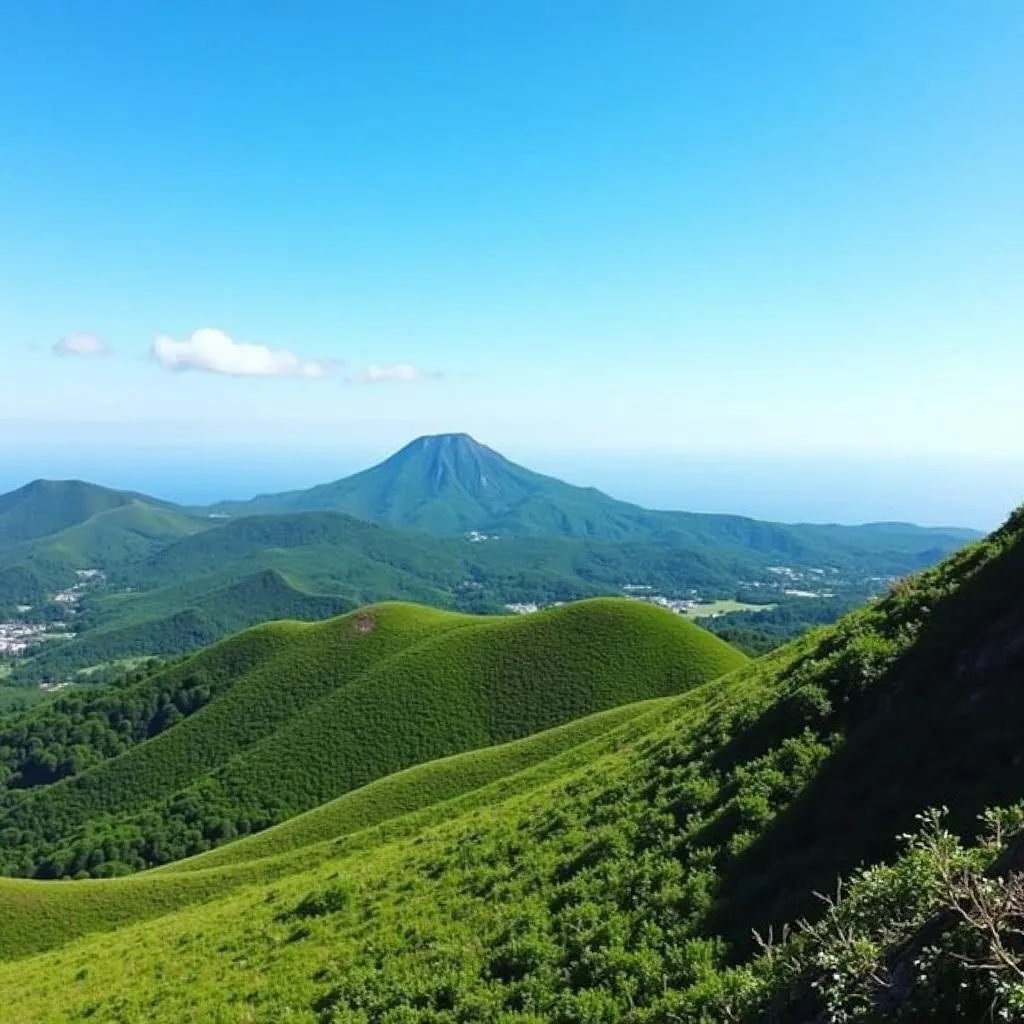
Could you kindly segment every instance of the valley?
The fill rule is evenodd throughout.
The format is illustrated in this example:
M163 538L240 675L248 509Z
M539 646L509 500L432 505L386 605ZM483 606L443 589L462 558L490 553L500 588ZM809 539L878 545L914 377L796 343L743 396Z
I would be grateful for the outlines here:
M973 531L925 529L897 523L857 527L771 524L734 517L644 510L586 488L574 487L517 466L464 434L420 438L375 468L307 492L185 510L151 498L78 483L35 483L0 499L0 609L12 624L25 606L55 635L56 623L66 622L72 635L41 648L16 650L11 679L26 685L51 684L112 678L125 659L179 656L248 626L276 618L317 620L376 601L409 600L458 611L493 614L596 596L650 596L682 611L720 600L785 608L768 633L745 620L733 639L757 653L882 591L896 577L930 564L975 536ZM38 526L37 511L50 501L66 511ZM714 628L737 628L715 616Z

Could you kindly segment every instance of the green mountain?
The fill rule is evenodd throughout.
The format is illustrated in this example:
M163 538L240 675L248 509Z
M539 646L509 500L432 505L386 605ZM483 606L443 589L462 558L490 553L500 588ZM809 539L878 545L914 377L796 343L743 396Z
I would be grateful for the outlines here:
M76 569L102 569L106 581L78 594L74 615L63 614L77 635L70 641L49 641L15 666L13 681L68 680L81 668L112 664L129 657L184 654L233 631L281 615L306 619L381 600L407 600L472 612L502 612L508 604L540 604L619 593L630 584L672 597L743 598L761 605L787 600L786 590L822 594L821 608L805 605L781 610L773 632L760 631L750 622L737 623L732 635L749 650L761 650L877 590L880 581L930 564L963 543L969 531L929 530L903 524L872 524L862 527L771 524L738 517L652 512L527 471L461 434L416 440L388 461L353 478L297 494L263 498L229 512L192 512L143 496L75 482L36 482L0 499L0 616L15 617L24 604L42 621L60 617L51 596L76 584Z
M267 831L135 878L61 884L11 879L0 884L3 1020L282 1019L359 1022L723 1021L902 1020L1018 1020L1012 976L1021 954L999 893L1012 892L998 866L1017 853L1012 813L977 821L989 805L1016 802L1024 793L1019 685L1024 666L1024 509L999 531L837 623L677 696L616 708L496 747L485 747L383 776ZM32 823L16 807L44 808L48 794L105 833L108 793L152 785L156 771L127 772L117 766L138 753L166 748L217 706L218 695L202 710L96 768L110 784L84 785L92 770L15 798L15 818L0 834L17 843ZM421 613L404 612L394 626L366 628L345 649L379 637L411 671L423 644L456 645L464 629L457 625L391 648L392 631L416 629ZM918 830L915 814L937 803L949 806L948 827L984 841L969 849L930 825L908 844L897 835ZM280 782L265 773L266 799L293 793L304 774L305 748L295 738ZM417 711L399 719L382 716L374 745L407 744ZM254 677L282 627L267 627L211 649L263 644L252 656ZM665 641L640 640L608 678ZM834 892L837 874L856 872L832 907L812 895ZM543 643L533 669L565 678ZM995 914L972 918L971 903L949 903L961 890ZM776 940L763 955L750 936L775 925ZM402 665L403 701L423 687ZM621 621L601 635L623 641L634 628ZM572 637L561 635L556 656L571 659ZM577 634L575 646L601 651L603 643ZM873 858L890 862L859 875L855 866ZM808 922L789 936L779 926L801 916ZM528 648L515 642L501 649L518 660ZM282 664L277 685L302 675ZM239 778L256 780L261 769L249 766ZM60 836L58 816L42 827ZM900 973L909 949L915 968ZM316 724L348 717L320 714ZM331 758L349 749L335 740Z
M111 570L112 587L88 595L74 624L79 634L72 642L50 643L18 669L18 679L65 678L76 669L130 656L184 653L243 627L277 617L314 618L376 601L402 599L473 612L503 612L507 603L547 603L621 592L625 583L648 585L664 593L688 595L695 588L710 596L734 597L737 579L771 579L766 555L693 551L651 543L619 543L552 538L509 537L477 544L463 537L440 538L359 520L341 513L323 512L240 517L161 545L150 554Z
M0 748L15 750L5 768L13 781L0 805L0 856L6 869L56 877L111 863L100 851L112 844L122 850L118 860L136 868L162 862L295 814L389 773L435 758L520 737L598 711L641 699L680 693L742 664L746 658L704 630L661 609L635 602L608 599L572 604L530 617L484 618L455 615L411 605L379 605L313 626L281 621L243 633L153 676L142 685L154 698L142 741L123 751L111 738L109 692L71 699L60 708L54 733L18 731L42 717L55 722L49 707L27 716ZM48 765L61 765L49 777L68 776L41 788L32 786ZM92 700L106 708L103 728L90 727ZM79 725L73 738L59 728L72 706ZM1 837L19 835L14 845Z
M614 541L654 542L697 550L756 553L808 564L852 565L866 557L888 556L903 571L917 570L979 535L971 530L924 529L907 524L871 524L862 527L787 525L762 522L738 516L652 511L612 498L593 488L576 487L517 465L463 433L420 437L378 465L347 478L302 491L260 496L248 502L224 502L214 507L218 513L235 515L329 510L345 512L359 518L448 536L476 532L509 536L539 536Z
M64 481L36 480L15 491L0 496L0 546L53 534L85 522L100 513L123 507L137 501L154 506L163 504L145 496L106 488L76 480Z
M110 573L180 538L207 528L211 522L158 500L128 492L116 491L77 481L38 481L0 497L0 609L18 603L39 604L50 594L75 582L75 570L98 568Z

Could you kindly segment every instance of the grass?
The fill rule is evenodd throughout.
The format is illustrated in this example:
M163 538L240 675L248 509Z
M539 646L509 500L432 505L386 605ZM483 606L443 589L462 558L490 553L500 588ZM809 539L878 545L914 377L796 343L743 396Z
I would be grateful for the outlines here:
M591 718L578 723L580 743L543 732L508 748L495 748L387 778L307 816L185 864L114 882L10 883L5 944L12 961L0 966L0 1021L298 1021L307 1024L494 1021L509 1024L763 1020L735 1016L742 977L733 968L750 957L749 931L814 911L813 888L828 889L850 865L895 854L897 833L913 828L914 814L930 802L948 803L954 820L972 822L983 807L1024 795L1024 765L1017 754L1024 718L1018 687L1024 664L1024 511L995 535L845 619L677 697L609 712L607 732ZM32 956L36 920L62 945ZM458 792L471 773L483 786Z
M70 938L153 917L230 892L240 886L302 872L344 854L365 853L471 810L485 807L532 790L617 749L676 712L677 699L661 699L600 713L519 741L419 765L344 796L260 834L188 860L126 878L59 884L21 879L0 879L0 960L18 958L65 944Z
M3 849L9 866L27 863L44 876L72 875L116 862L139 868L196 852L262 824L278 821L411 765L513 739L636 700L684 692L745 662L743 656L709 633L661 609L615 598L566 605L531 617L479 618L405 605L379 605L321 624L276 623L246 632L152 677L155 690L195 677L217 679L218 696L181 723L116 758L54 784L22 792L0 816L0 836L14 834L19 840Z

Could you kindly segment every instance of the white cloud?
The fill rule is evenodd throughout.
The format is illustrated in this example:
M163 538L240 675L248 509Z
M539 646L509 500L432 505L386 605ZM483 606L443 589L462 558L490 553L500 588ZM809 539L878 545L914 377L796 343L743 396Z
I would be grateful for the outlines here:
M75 333L63 337L54 344L52 349L55 354L62 356L93 357L107 355L107 350L102 340L96 336L88 333Z
M153 343L151 354L163 367L173 370L196 370L234 376L281 376L314 379L327 377L333 369L331 362L306 360L287 350L272 349L265 345L235 341L224 332L213 328L204 328L194 332L188 340L180 341L164 336L158 337Z
M410 382L436 376L412 364L406 363L399 363L388 366L382 366L375 364L370 364L353 379L359 383Z

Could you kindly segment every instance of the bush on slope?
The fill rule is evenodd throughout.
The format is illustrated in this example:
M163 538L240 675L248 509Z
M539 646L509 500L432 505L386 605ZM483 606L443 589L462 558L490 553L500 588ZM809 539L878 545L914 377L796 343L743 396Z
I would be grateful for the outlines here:
M683 692L744 662L744 657L707 632L667 612L635 602L598 599L527 617L483 619L400 605L379 606L319 625L276 624L282 649L233 682L225 694L170 731L93 770L14 800L0 821L0 842L6 842L8 870L56 876L164 863L285 818L394 771L435 758L520 737L601 710L645 698ZM187 673L187 661L174 670Z
M744 979L727 969L745 951L722 940L801 911L813 882L865 847L897 849L893 834L911 823L934 770L953 813L971 821L998 792L1024 789L1015 759L1023 709L1015 698L1022 660L1024 513L988 541L898 589L882 601L699 692L709 705L698 721L675 720L633 745L525 797L470 813L369 856L343 859L213 905L0 970L8 1006L27 1020L44 1005L58 1020L111 1011L126 1019L174 1020L192 1016L348 1022L591 1021L643 1024L729 1020ZM835 766L885 797L864 809L850 805L843 790L821 789ZM888 715L906 695L931 712L919 734L907 734L903 714ZM801 806L823 809L832 803L839 811L810 835L801 825ZM793 884L766 894L759 889L760 877L779 869ZM127 958L135 965L130 984L119 973ZM54 986L61 993L55 1004L39 1002ZM959 727L961 744L949 743L950 730ZM771 861L760 838L771 835Z

